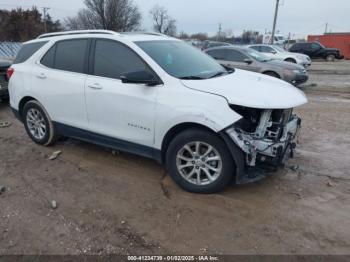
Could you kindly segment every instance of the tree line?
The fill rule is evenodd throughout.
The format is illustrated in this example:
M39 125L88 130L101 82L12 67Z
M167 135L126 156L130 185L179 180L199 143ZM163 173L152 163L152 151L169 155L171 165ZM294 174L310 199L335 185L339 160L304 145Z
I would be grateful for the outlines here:
M54 21L50 15L43 16L36 7L26 10L19 8L10 11L4 10L0 10L0 41L10 41L23 42L32 39L45 32L53 32L65 30L94 29L102 29L120 32L131 31L146 31L142 26L142 15L137 5L131 0L84 0L84 7L74 16L65 18L62 22L58 20ZM183 32L177 35L177 22L169 13L167 9L159 5L155 5L149 12L149 17L153 23L152 27L153 31L172 36L177 36L183 39L196 39L201 41L208 40L217 40L231 42L233 41L232 36L227 36L224 32L218 36L210 37L205 33L200 33L189 35ZM250 31L245 31L242 36L243 42L248 42L257 37L258 32Z
M48 32L59 31L64 30L59 20L53 20L51 16L48 13L45 18L43 16L36 7L26 10L24 10L21 8L14 9L10 11L4 10L0 10L0 41L4 41L23 42L35 38L41 34L45 31L45 21L46 23L46 28Z

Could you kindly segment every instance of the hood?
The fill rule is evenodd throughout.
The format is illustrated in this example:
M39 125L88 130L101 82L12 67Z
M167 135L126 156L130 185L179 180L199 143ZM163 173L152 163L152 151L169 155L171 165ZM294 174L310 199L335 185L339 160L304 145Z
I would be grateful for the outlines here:
M226 98L229 104L262 109L287 109L296 107L307 103L307 99L304 93L295 87L284 81L271 77L256 73L236 69L234 73L227 75L215 78L203 80L180 80L187 87L198 91L210 93L221 96Z
M271 61L263 62L283 69L298 70L304 70L305 68L300 65L288 62L277 60L269 60Z

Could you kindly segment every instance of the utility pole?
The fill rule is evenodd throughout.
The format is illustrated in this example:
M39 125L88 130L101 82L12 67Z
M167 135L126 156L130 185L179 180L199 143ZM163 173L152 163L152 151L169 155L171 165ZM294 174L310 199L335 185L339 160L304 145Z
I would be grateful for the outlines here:
M272 32L270 40L270 44L274 44L274 41L276 29L277 19L278 15L279 5L280 0L276 0L276 3L275 12L273 26Z
M219 41L220 37L221 37L222 25L223 24L219 23L219 29L217 37L217 41Z
M328 23L326 23L325 30L325 34L327 34L328 28Z
M48 7L42 7L43 10L43 14L44 18L43 16L44 26L44 31L46 34L47 30L46 17L46 15L47 11L51 8Z

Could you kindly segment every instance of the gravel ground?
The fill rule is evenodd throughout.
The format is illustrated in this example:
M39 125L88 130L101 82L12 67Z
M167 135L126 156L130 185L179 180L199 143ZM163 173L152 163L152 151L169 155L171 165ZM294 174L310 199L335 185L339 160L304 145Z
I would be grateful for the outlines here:
M343 60L335 62L313 62L312 65L309 69L309 81L305 84L300 87L304 90L311 90L320 91L320 90L332 92L343 92L350 93L350 61L346 60Z
M0 105L0 120L12 122L11 126L0 129L0 186L6 187L0 196L0 255L9 254L350 254L350 248L350 93L310 92L308 94L309 103L296 110L303 117L303 128L295 158L290 161L286 167L267 179L254 184L230 187L223 193L211 195L197 195L184 192L175 185L161 166L148 159L117 152L74 140L60 142L52 147L43 147L33 144L26 134L22 124L15 120L7 104ZM48 158L57 150L63 151L54 161Z

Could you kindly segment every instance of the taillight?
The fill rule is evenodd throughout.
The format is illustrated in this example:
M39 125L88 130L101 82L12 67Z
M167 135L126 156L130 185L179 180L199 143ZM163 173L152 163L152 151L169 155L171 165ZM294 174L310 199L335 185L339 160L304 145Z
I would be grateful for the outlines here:
M14 72L14 69L10 67L9 69L8 67L7 74L7 78L9 81Z

